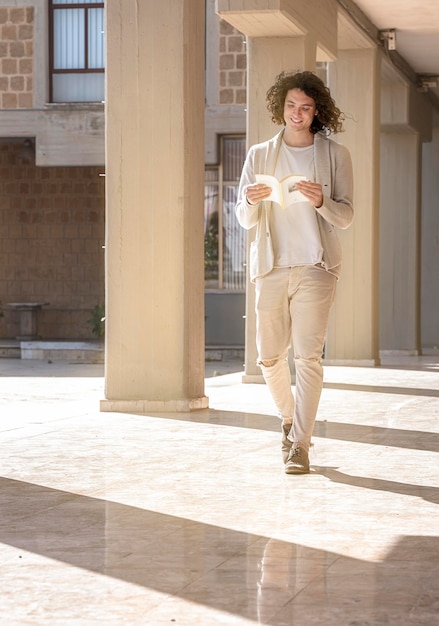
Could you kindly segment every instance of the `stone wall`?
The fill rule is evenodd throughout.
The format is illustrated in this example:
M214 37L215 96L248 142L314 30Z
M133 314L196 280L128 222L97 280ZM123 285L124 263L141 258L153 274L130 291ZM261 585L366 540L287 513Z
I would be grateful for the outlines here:
M219 104L228 105L246 105L246 57L245 36L223 20L220 20L219 53Z
M32 108L33 104L33 65L34 43L34 7L1 7L0 12L0 108L9 109Z
M8 302L49 302L39 313L39 334L48 339L84 339L93 337L89 320L96 305L104 305L104 178L99 175L103 168L91 167L36 167L31 145L25 145L23 139L0 139L0 224L1 234L0 257L0 300L3 305L4 318L0 318L0 337L13 338L19 334L18 313L7 308Z

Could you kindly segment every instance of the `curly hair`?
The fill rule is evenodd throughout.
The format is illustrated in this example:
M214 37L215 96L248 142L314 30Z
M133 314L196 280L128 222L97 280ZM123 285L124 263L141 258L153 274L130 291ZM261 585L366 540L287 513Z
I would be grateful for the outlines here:
M299 89L315 101L318 112L311 125L310 130L313 134L320 132L327 134L341 132L343 131L343 122L345 116L335 104L329 90L320 78L310 71L283 72L278 75L274 84L267 92L266 97L267 103L267 107L271 115L271 120L278 125L285 124L284 117L284 106L287 92L293 89Z

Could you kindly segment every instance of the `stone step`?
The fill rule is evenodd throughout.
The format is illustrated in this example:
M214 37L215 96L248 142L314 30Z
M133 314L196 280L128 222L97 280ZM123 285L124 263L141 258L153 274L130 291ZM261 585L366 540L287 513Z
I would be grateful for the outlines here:
M0 358L11 358L17 359L21 358L21 349L19 345L0 345Z
M6 358L44 360L66 360L78 362L85 362L104 363L104 344L96 341L81 341L43 340L21 341L0 339L0 358ZM233 359L244 359L244 346L205 346L205 358L207 362L214 362L227 361Z
M42 360L66 360L81 363L104 363L104 346L102 342L93 341L43 340L24 341L0 339L0 358L6 358Z

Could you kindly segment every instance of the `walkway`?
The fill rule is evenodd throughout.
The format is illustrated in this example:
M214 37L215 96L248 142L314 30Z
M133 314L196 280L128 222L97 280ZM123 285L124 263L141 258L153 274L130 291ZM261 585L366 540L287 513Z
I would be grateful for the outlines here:
M439 358L425 357L378 368L327 367L312 457L313 472L306 476L285 476L280 455L280 432L265 385L241 385L240 363L209 363L206 374L230 372L205 379L211 409L191 414L160 414L146 415L99 413L99 401L103 396L103 366L0 359L0 435L1 439L0 518L0 624L7 626L44 625L250 626L258 623L273 626L431 626L439 623Z

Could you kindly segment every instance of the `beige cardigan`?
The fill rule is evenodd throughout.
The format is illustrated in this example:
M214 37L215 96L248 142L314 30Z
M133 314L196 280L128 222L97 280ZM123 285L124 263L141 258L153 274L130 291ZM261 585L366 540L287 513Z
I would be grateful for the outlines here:
M323 193L323 205L316 210L323 250L323 267L338 277L340 273L342 256L339 240L335 228L345 229L349 227L353 219L352 197L353 193L353 178L351 158L347 148L321 134L316 134L314 140L314 153L316 181L322 185ZM263 143L254 145L249 149L243 169L238 192L238 199L235 210L239 224L247 230L256 226L256 238L251 244L250 255L250 278L252 282L273 270L273 252L269 222L269 214L272 203L265 201L252 205L247 202L245 192L247 186L255 183L255 174L274 174L284 129L274 137Z

